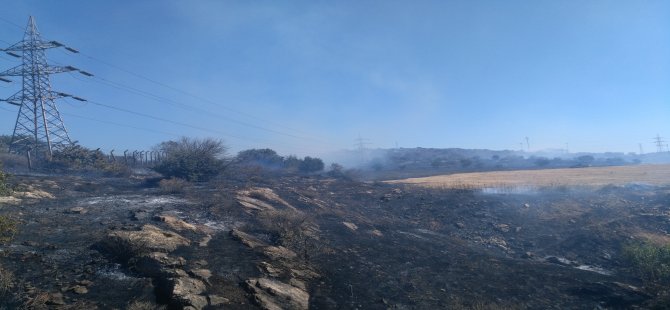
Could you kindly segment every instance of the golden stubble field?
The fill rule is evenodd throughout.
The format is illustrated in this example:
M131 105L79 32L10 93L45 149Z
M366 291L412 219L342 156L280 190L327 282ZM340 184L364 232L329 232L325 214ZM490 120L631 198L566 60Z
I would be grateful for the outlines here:
M501 187L517 187L521 186L538 187L567 186L592 186L621 185L633 183L640 183L654 185L670 185L670 165L646 165L578 168L531 170L501 171L451 174L427 177L392 180L385 182L396 184L406 184L436 188L453 188L457 189Z

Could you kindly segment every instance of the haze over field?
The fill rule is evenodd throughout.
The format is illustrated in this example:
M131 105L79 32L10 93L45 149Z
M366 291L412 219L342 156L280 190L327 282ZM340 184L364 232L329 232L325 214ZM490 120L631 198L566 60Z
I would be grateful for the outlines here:
M651 139L657 134L670 137L670 91L670 3L663 1L424 1L417 3L395 1L279 2L191 1L55 2L2 0L0 18L0 45L6 46L21 39L28 15L34 15L43 38L61 41L82 51L75 55L54 51L47 55L55 63L70 64L96 74L93 79L65 74L54 78L54 88L91 100L88 104L71 101L58 103L73 138L86 146L110 149L144 149L175 136L224 137L235 151L255 147L270 147L283 154L316 155L351 147L359 134L371 142L371 147L447 147L532 150L569 148L571 152L592 151L638 152L640 143L645 152L656 151ZM10 135L17 108L5 104L0 111L1 131ZM19 89L19 83L0 85L0 97L8 97ZM13 57L1 55L0 68L9 69L18 63ZM92 101L141 114L133 114L96 104Z

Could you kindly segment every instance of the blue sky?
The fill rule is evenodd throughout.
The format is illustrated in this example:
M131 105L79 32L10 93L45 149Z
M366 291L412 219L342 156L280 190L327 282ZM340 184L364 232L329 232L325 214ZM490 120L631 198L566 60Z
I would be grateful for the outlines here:
M52 49L47 56L56 63L70 64L96 74L95 79L69 73L51 77L54 89L79 95L89 100L188 125L184 126L75 101L58 103L72 138L84 145L105 150L144 149L179 135L224 138L234 151L254 147L271 147L283 154L315 155L352 146L359 134L370 141L372 147L412 147L517 149L528 135L532 150L569 147L571 151L637 151L640 142L646 151L655 150L651 140L657 133L670 140L670 1L169 1L0 1L0 46L20 40L25 23L32 14L44 39L59 40L83 52L75 55ZM12 134L17 108L5 104L0 111L0 133ZM0 85L0 96L7 97L19 89L20 84ZM1 55L0 69L17 65L12 57Z

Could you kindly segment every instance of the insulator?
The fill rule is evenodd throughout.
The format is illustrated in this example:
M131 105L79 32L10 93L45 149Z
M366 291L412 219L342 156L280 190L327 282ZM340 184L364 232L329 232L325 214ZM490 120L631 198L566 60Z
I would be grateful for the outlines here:
M82 75L89 76L89 77L94 75L90 73L82 70L79 70L79 71Z
M8 79L0 77L0 81L6 82L7 83L11 83L12 81Z
M6 51L4 52L9 55L17 58L21 58L21 56L12 52Z
M75 100L84 102L88 100L85 99L80 97L75 96L71 96L72 99L76 99Z
M56 41L53 41L49 42L59 47L62 46L63 46L65 45L61 43Z
M69 47L65 46L67 47L64 47L65 49L73 53L79 53L79 51L73 48Z

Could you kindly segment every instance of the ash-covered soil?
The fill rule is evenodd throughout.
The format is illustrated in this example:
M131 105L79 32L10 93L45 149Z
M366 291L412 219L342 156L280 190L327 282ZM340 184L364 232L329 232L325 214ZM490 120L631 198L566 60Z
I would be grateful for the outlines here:
M667 240L670 227L670 188L646 186L607 186L596 190L567 187L512 193L428 189L381 183L365 183L319 177L269 177L243 181L224 180L190 186L181 193L164 194L152 178L102 179L68 176L16 176L14 180L50 194L2 203L0 213L19 220L19 231L10 243L0 246L0 265L13 274L12 288L3 301L5 307L76 309L125 309L134 301L164 304L170 308L223 309L285 308L302 309L440 309L445 308L540 309L649 308L659 303L659 290L649 290L622 257L621 246L635 240ZM273 230L284 222L266 220L275 213L288 218L295 214L299 221L286 220L291 225L301 225L297 233L289 227L283 235Z

